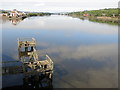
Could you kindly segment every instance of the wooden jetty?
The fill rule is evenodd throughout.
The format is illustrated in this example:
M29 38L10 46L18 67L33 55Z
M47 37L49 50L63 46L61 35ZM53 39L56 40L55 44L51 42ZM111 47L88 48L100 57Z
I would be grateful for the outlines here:
M18 48L25 47L35 47L36 45L36 40L33 38L19 38L18 41Z
M23 39L18 39L18 50L19 60L23 62L23 69L26 75L30 75L28 74L33 73L31 74L35 73L33 74L40 73L49 74L49 78L52 78L53 70L53 62L51 58L47 55L43 56L42 57L41 55L42 59L39 58L40 55L37 54L37 51L35 47L36 45L36 40L33 38L21 38ZM24 50L21 50L21 48L24 48ZM44 60L43 58L44 56Z
M2 62L2 81L3 85L2 87L3 89L12 88L17 88L15 87L24 88L53 88L52 84L53 68L53 62L51 58L47 55L39 55L37 54L36 45L36 40L33 38L21 38L23 39L18 39L18 54L19 60L15 61L10 61ZM17 77L17 79L14 78ZM9 78L9 80L6 79Z

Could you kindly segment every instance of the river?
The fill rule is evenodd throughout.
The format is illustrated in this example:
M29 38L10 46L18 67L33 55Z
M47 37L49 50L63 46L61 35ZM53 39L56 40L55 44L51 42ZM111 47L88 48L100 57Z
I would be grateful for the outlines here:
M69 16L52 15L50 16L45 16L29 17L23 20L11 20L4 19L1 24L2 24L2 61L14 61L18 60L17 38L33 37L35 38L37 42L37 46L36 46L38 54L45 53L46 53L50 56L54 63L54 71L53 80L52 84L54 88L117 88L118 86L118 27L114 25L104 24L102 23L92 22L88 20L82 20L77 18L73 18ZM23 78L22 74L17 74L11 75L8 74L3 76L3 87L6 87L18 85L22 85L23 83L22 78ZM13 62L8 65L15 65L14 62Z

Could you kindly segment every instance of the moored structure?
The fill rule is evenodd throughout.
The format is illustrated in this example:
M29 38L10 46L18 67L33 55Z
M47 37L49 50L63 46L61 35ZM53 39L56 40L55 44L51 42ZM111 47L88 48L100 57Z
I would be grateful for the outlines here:
M48 74L50 79L52 79L53 69L53 62L51 58L47 55L39 55L37 54L36 45L36 40L33 38L29 39L31 38L25 38L21 39L18 39L18 50L19 60L23 62L23 69L25 73L25 75L35 74L37 73ZM25 50L22 50L23 49Z
M53 88L52 84L53 68L53 62L49 56L48 55L42 56L37 54L36 45L36 40L33 38L25 38L23 39L18 39L18 56L19 60L8 61L2 62L2 89L16 88ZM26 42L27 40L27 44ZM27 45L24 45L25 44Z

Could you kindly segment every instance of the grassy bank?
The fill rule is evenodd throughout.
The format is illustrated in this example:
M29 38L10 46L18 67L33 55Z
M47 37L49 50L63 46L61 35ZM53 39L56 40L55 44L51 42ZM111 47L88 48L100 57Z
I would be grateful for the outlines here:
M102 23L106 23L114 25L120 25L120 20L117 18L104 17L98 17L90 18L89 16L89 21Z
M102 23L106 23L111 24L120 25L119 20L120 17L119 10L118 8L113 8L115 9L107 9L93 10L88 11L74 12L69 13L68 15L73 17L77 17L81 19L82 18L83 19L84 18L88 18L90 21Z

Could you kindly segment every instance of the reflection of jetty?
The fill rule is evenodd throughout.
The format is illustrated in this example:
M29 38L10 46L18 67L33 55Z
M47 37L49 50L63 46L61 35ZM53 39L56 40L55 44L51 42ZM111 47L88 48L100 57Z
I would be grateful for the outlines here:
M2 80L3 85L3 89L6 88L17 88L15 87L20 88L53 88L52 85L53 68L53 63L51 59L48 55L42 56L38 56L37 53L35 46L36 46L36 42L34 38L30 39L28 38L24 38L26 39L18 39L18 53L19 61L7 62L5 64L3 68L2 66L2 72L3 70L2 74L3 76ZM8 62L9 63L10 63L14 66L9 66ZM16 78L14 77L17 77L17 81L13 80ZM8 82L6 78L10 79L9 80ZM20 75L22 74L23 76ZM8 67L7 65L8 63ZM8 84L9 83L11 84Z

